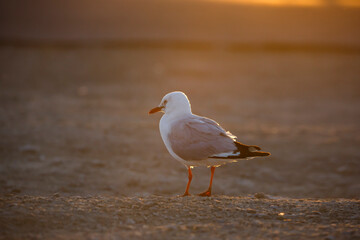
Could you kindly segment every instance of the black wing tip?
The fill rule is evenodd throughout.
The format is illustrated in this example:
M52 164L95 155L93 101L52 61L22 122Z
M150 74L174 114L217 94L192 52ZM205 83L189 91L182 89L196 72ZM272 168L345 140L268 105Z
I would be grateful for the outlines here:
M249 145L251 146L248 146L249 151L254 151L252 150L258 151L262 149L258 146L254 145Z
M269 152L255 152L255 153L260 155L258 156L269 156L272 154Z
M271 154L272 153L260 151L258 151L262 149L259 146L255 145L249 145L243 144L239 142L236 141L235 144L237 148L240 153L239 157L252 157L261 156L265 157L266 156L270 156Z
M257 151L255 152L239 153L239 155L233 155L225 157L213 156L212 156L208 158L221 159L243 159L251 157L264 157L269 156L272 154L269 152L262 152Z
M262 149L258 146L251 146L253 147L257 149L257 150L261 150Z
M272 154L268 152L258 151L262 149L258 146L254 145L246 145L236 141L234 141L235 146L237 147L237 151L234 151L234 154L237 153L236 155L232 155L223 157L217 156L212 156L208 158L225 159L243 159L251 157L264 157L269 156Z
M262 149L259 146L255 145L249 145L243 144L239 142L236 141L234 142L239 151L243 150L244 152L244 150L247 151L251 151L250 149L252 148L258 151Z

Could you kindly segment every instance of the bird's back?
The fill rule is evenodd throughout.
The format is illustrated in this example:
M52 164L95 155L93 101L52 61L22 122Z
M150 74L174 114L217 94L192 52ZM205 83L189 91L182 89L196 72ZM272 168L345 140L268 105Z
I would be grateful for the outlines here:
M195 115L184 118L181 118L171 123L171 126L168 131L167 139L173 152L184 160L191 161L204 160L214 155L227 152L232 152L236 150L236 147L234 143L234 139L222 128L213 120Z

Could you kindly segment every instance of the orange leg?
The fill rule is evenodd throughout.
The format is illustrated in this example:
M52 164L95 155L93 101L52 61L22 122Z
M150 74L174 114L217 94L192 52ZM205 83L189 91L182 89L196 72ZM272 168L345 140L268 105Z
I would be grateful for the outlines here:
M216 168L212 166L211 169L211 175L210 184L208 190L204 192L199 194L199 196L207 196L207 197L211 196L211 191L213 178L215 169Z
M184 192L183 196L187 196L191 195L189 194L189 190L190 184L192 180L192 174L191 169L192 168L188 167L188 181L185 193Z

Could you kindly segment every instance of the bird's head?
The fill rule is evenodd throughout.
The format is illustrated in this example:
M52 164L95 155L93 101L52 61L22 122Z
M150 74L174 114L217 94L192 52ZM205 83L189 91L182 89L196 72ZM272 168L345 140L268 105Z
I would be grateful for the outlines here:
M151 114L161 111L159 112L164 112L165 114L176 113L180 114L191 113L191 106L189 101L187 97L184 93L179 91L175 91L167 94L164 96L159 106L154 108L149 111L149 114Z

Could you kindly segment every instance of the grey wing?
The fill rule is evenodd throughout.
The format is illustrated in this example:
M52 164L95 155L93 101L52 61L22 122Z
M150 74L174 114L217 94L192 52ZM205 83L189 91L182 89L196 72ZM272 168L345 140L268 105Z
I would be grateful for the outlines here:
M169 141L174 152L176 154L184 160L202 160L218 154L237 151L237 149L234 143L235 137L230 133L225 131L221 126L211 119L197 116L192 116L194 117L179 120L172 125L171 130L168 136Z

